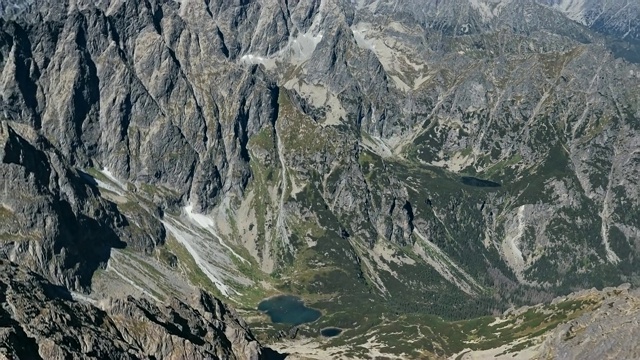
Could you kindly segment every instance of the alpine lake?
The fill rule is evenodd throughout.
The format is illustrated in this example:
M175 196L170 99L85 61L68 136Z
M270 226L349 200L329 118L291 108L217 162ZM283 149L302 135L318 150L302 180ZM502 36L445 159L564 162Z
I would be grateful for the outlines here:
M258 310L267 314L273 323L288 324L294 326L313 322L320 318L322 314L320 311L306 306L300 298L290 295L281 295L262 300L258 305Z
M262 300L258 305L258 310L269 316L272 323L279 324L284 324L294 326L314 322L320 318L323 314L318 310L307 306L299 297L291 295L279 295ZM320 335L326 338L334 337L340 335L343 330L336 327L327 327L320 330Z

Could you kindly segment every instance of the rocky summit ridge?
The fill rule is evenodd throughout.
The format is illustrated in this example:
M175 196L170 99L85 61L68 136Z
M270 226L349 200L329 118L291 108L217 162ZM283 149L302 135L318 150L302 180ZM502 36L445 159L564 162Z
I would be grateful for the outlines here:
M147 0L0 1L0 256L56 285L93 299L143 297L160 303L198 295L203 288L237 307L265 330L264 340L281 329L252 312L260 299L280 293L297 294L324 313L320 320L300 332L311 337L320 327L342 325L353 346L365 347L366 333L399 325L389 319L413 319L429 322L467 320L497 314L513 306L531 305L584 289L630 283L637 287L640 244L640 48L638 44L638 6L634 1L466 0L356 0L216 0ZM462 343L425 335L419 349L432 355L457 353ZM364 302L378 315L375 321L361 314Z

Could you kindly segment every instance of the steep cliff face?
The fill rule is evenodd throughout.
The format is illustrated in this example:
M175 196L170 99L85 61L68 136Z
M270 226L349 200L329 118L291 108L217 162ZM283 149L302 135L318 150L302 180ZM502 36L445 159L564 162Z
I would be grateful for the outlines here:
M498 311L512 305L552 299L554 295L589 286L636 282L640 237L640 135L640 69L631 55L637 37L631 24L624 34L623 24L637 18L637 5L616 0L600 7L594 2L480 0L428 1L61 1L34 0L0 8L0 101L3 191L0 212L0 237L5 256L65 286L79 290L135 292L166 300L195 284L244 304L275 290L333 297L357 307L365 299L399 313L428 312L455 319Z
M114 205L102 199L96 189L84 184L81 173L71 168L64 158L45 138L38 135L31 129L17 124L16 128L25 130L25 138L3 120L0 130L1 158L0 171L3 187L0 203L0 211L3 224L1 249L3 256L26 266L71 289L88 289L93 272L108 260L110 247L123 247L125 238L133 246L145 247L145 238L128 238L123 230L128 222L117 210ZM148 241L162 241L162 236L155 236Z

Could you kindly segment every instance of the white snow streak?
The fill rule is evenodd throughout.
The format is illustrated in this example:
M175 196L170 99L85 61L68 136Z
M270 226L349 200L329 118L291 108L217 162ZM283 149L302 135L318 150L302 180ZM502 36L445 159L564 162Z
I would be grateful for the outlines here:
M215 231L215 224L213 220L205 215L196 213L193 212L193 207L190 205L184 208L185 212L190 220L200 227L206 230L218 240L220 244L228 250L237 258L241 261L245 263L249 264L250 262L234 251Z
M102 175L106 177L110 183L107 183L98 179L94 177L94 179L98 185L100 187L107 190L115 193L121 196L125 196L125 192L127 191L127 185L119 180L106 168L99 171Z
M244 63L253 65L254 64L261 64L266 65L268 59L262 56L255 55L251 54L245 54L247 55L243 55L240 59Z
M196 264L223 295L229 296L231 292L238 294L238 292L228 286L221 280L222 275L218 269L203 259L200 252L203 250L202 244L198 244L194 236L186 232L181 230L165 221L162 222L165 227L174 237L179 243L185 247L185 248L193 258ZM200 251L196 250L197 246Z

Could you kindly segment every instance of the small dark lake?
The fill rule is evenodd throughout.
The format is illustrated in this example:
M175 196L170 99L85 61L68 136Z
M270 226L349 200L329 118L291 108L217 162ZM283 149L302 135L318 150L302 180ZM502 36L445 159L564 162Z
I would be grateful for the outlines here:
M325 328L320 331L321 335L325 337L333 337L338 335L341 334L342 330L343 329L338 328L330 327L329 328Z
M301 299L295 296L287 295L280 295L261 301L258 306L258 310L266 313L270 318L273 323L282 323L294 325L298 325L315 321L321 316L321 312L315 309L307 307Z
M501 184L491 181L468 176L463 176L460 180L463 184L476 187L499 187L502 185Z

